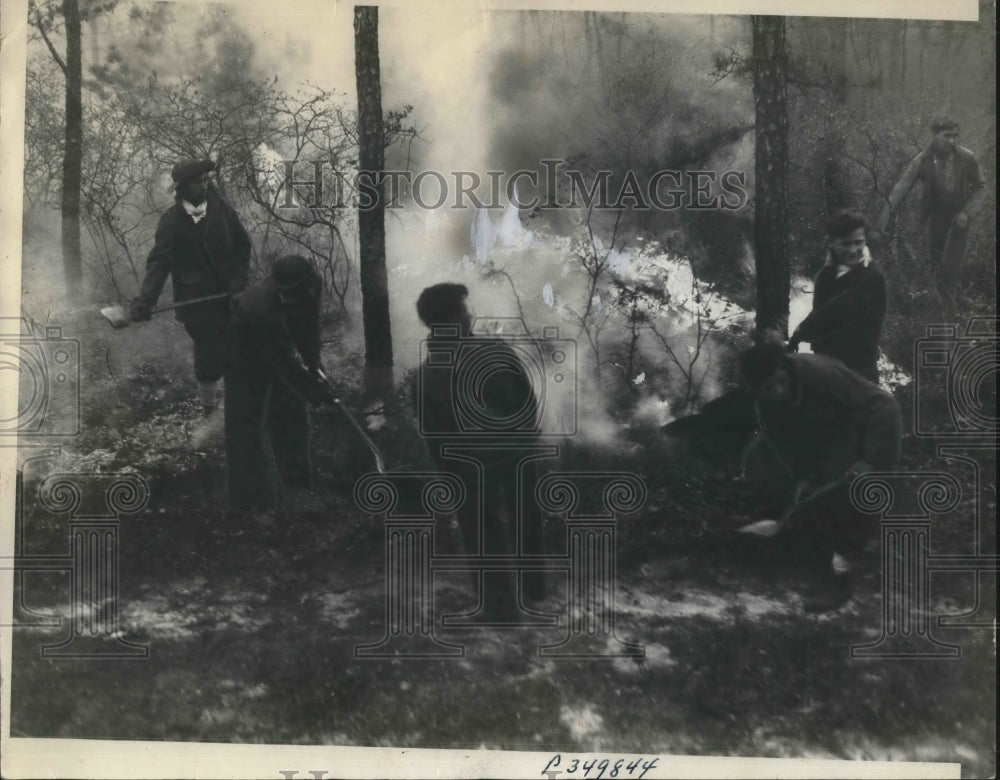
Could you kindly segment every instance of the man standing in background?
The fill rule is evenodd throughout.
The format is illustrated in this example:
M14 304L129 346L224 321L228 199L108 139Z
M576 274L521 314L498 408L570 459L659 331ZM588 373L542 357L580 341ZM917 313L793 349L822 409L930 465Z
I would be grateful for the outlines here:
M194 345L194 369L204 412L208 416L217 410L219 399L218 384L223 375L222 352L232 298L246 288L251 251L251 242L234 209L209 182L208 176L216 167L211 160L186 159L175 164L171 172L175 191L175 202L161 217L157 228L154 246L147 259L146 274L137 297L131 306L131 319L138 322L150 320L150 310L158 300L168 275L172 278L174 301L179 302L217 294L229 294L229 299L223 298L176 309L176 319L182 322Z
M884 233L891 219L918 179L923 185L921 219L927 223L930 257L945 308L952 311L956 303L957 290L968 244L970 220L975 217L985 198L985 180L978 162L970 150L958 145L959 124L949 117L935 119L931 126L934 136L930 145L910 162L890 194L879 221L879 230Z

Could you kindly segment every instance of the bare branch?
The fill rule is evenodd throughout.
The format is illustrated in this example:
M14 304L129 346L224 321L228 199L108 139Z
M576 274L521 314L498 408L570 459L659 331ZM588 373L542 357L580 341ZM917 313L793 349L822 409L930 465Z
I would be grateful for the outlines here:
M33 23L38 30L52 57L64 75L67 74L67 65L56 50L47 33L45 23L37 6L35 8L35 16Z

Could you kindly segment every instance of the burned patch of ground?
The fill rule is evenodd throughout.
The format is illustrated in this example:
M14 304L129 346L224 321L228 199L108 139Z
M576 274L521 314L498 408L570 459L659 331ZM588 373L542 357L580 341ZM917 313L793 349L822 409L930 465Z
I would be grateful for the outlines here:
M962 657L942 661L851 658L850 646L878 640L884 623L879 550L871 547L861 563L856 595L846 608L824 617L803 614L801 598L806 578L791 549L758 540L736 539L731 530L747 506L747 494L731 476L680 456L649 471L647 509L621 521L615 635L645 646L645 658L566 659L539 657L538 647L559 643L567 627L565 578L553 572L544 608L561 616L559 627L463 630L438 626L440 640L465 646L464 656L445 660L357 659L356 645L378 642L385 633L384 533L379 520L357 511L348 491L368 463L336 435L341 423L315 417L317 485L328 512L287 515L276 530L222 523L222 452L213 450L160 461L151 455L161 437L184 438L171 420L194 424L199 412L178 399L145 423L123 411L122 435L89 442L106 452L105 471L133 467L150 482L150 505L121 523L119 628L124 639L149 646L148 659L117 661L42 659L41 646L59 641L69 626L65 575L28 573L23 595L35 611L64 618L63 628L23 626L15 631L11 734L19 736L373 745L960 761L965 776L986 776L994 772L994 649L989 631L934 627L937 639L962 646ZM24 527L33 549L55 553L68 547L64 519L45 515L26 483ZM971 609L975 597L968 574L934 575L934 614ZM934 521L934 550L968 551L971 533L963 509ZM462 576L447 576L436 581L437 614L473 607ZM934 449L913 438L907 442L907 467L937 469ZM550 519L550 543L565 540L558 519ZM643 472L639 460L615 465ZM141 469L129 461L147 452ZM988 504L990 485L979 487Z

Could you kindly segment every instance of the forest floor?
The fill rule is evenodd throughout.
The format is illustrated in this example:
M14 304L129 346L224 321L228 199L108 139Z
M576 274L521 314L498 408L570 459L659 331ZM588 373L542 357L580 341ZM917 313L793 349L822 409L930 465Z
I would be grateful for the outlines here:
M149 484L151 497L145 510L121 520L118 623L124 639L149 646L149 656L141 662L42 658L39 647L60 641L67 629L20 626L14 633L11 736L616 752L961 762L966 778L995 775L995 650L992 630L933 627L937 641L962 647L959 659L851 658L850 646L878 641L883 629L879 546L873 545L860 563L855 596L844 609L818 617L802 611L804 576L787 550L765 542L750 544L732 532L748 507L729 463L719 467L682 449L639 440L625 453L567 451L560 468L602 467L643 474L649 491L645 509L618 524L617 637L643 644L646 657L575 660L539 657L537 647L558 643L567 630L566 581L553 571L544 608L560 616L560 626L508 629L437 629L441 641L465 644L464 658L355 660L355 645L377 642L386 631L383 523L355 507L351 488L370 463L346 426L323 414L313 416L317 490L327 506L325 514L290 513L276 532L219 526L224 489L222 450L194 451L187 442L200 417L184 367L186 344L174 322L146 325L141 350L123 347L125 334L98 334L83 340L83 430L45 470L139 473ZM965 490L960 507L933 522L931 552L970 553L976 499L995 517L995 471L988 462L978 496L973 470L949 466ZM66 554L66 519L44 513L35 497L37 483L25 467L22 496L25 553ZM28 571L21 598L30 609L67 618L67 574ZM929 609L933 616L972 609L974 596L970 574L935 574ZM390 428L377 434L390 466L416 467L418 439ZM473 606L459 575L435 580L436 615ZM904 443L905 469L942 471L932 440L909 436ZM898 394L904 411L912 410L912 387ZM558 520L549 518L549 539L563 539ZM994 603L985 603L980 614L992 620Z

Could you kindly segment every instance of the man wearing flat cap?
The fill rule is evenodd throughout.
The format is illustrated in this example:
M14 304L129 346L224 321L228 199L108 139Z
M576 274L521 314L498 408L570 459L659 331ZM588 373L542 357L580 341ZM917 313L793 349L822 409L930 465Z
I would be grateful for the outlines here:
M957 144L960 128L958 122L949 117L939 117L931 123L933 138L929 146L912 160L891 192L879 221L879 230L884 233L891 218L905 199L915 182L920 180L923 190L921 219L927 223L931 264L937 276L939 289L948 311L954 308L969 237L970 220L975 217L985 198L985 180L979 164L971 151Z
M227 294L231 297L177 308L175 316L184 326L194 344L194 369L205 414L210 416L218 406L218 384L223 375L222 354L224 337L230 314L230 299L246 288L251 250L251 242L234 209L209 182L208 176L216 168L212 160L184 159L174 165L171 174L174 183L175 203L161 216L156 232L154 246L147 258L146 274L137 297L132 304L131 315L132 321L147 321L169 275L172 280L174 301L179 302L217 294Z
M302 256L290 255L275 260L268 278L236 298L225 342L225 399L224 408L227 474L227 509L230 513L251 514L262 523L269 522L279 498L311 491L312 474L309 446L310 428L307 404L333 403L333 392L321 374L319 317L322 282L312 263ZM273 457L274 473L267 460L268 449Z

